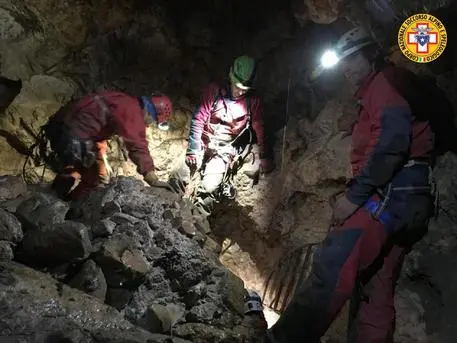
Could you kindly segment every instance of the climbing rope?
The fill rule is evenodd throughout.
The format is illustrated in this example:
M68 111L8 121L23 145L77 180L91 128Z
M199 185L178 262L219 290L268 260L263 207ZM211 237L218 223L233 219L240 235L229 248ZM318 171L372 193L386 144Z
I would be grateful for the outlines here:
M283 133L282 142L281 163L281 174L283 173L284 167L284 162L285 158L283 157L285 156L286 138L287 126L289 118L289 103L290 95L291 77L291 73L289 70L288 84L287 89L286 108L285 113L286 115L284 128Z

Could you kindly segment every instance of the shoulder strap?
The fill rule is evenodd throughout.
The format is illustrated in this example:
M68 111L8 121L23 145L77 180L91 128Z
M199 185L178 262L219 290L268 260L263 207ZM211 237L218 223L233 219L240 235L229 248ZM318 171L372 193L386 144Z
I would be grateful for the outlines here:
M211 118L211 116L216 109L218 100L221 98L221 93L220 95L221 90L222 89L218 88L215 96L211 107L210 114L208 117L207 121L207 125L210 122Z
M252 98L249 94L246 98L247 115L248 117L247 124L246 124L248 128L252 126L252 117L251 106Z
M220 95L220 89L218 89L218 90L215 97L214 98L213 103L211 109L211 114L215 111L217 104L218 101L221 96Z

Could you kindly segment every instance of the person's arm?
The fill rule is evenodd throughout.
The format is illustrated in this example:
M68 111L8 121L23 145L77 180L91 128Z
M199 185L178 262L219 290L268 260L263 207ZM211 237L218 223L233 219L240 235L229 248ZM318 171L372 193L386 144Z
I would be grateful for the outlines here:
M129 102L129 106L122 107L118 107L113 111L113 115L117 133L122 137L129 154L130 159L136 164L138 173L144 176L149 172L154 170L154 163L149 150L146 135L146 126L143 113L139 105L134 102Z
M257 138L257 145L259 146L260 156L261 159L266 159L265 143L264 128L263 113L260 99L257 97L252 98L251 110L252 122L252 126Z
M371 127L371 133L370 146L375 146L360 174L353 179L350 185L347 193L347 197L350 202L360 206L365 202L375 193L376 189L384 186L392 179L394 175L407 161L409 154L411 140L412 126L412 116L410 108L406 100L399 95L392 87L386 85L383 87L379 87L379 91L372 96L377 98L371 102L373 110L370 115Z
M212 107L217 95L218 89L215 85L210 85L205 91L202 98L201 103L196 109L193 114L191 124L188 142L187 155L195 155L199 153L202 149L202 136L204 128L211 114Z

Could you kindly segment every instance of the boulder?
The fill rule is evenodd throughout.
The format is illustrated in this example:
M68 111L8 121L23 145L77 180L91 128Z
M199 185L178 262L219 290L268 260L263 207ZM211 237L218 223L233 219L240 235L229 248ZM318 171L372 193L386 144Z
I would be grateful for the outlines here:
M13 245L10 241L6 241L0 240L0 261L8 261L13 260L14 256L13 248L12 245Z
M107 242L103 244L99 251L94 255L94 259L101 267L110 287L121 287L125 285L130 288L142 283L145 275L149 269L149 265L141 250L133 246L128 237L118 236L110 238Z
M25 231L29 230L34 231L51 227L55 224L63 223L69 208L68 204L51 195L43 193L35 193L35 194L20 204L16 210L16 214L23 224L24 229Z
M106 187L94 190L88 197L77 205L81 214L80 220L85 223L96 222L92 227L94 252L90 257L102 270L107 282L106 302L122 310L129 321L154 332L175 332L176 327L184 323L198 323L207 326L207 330L219 335L219 331L212 331L214 327L225 328L221 331L232 332L234 327L240 323L243 317L244 291L243 282L221 265L216 254L201 247L199 242L178 231L181 223L191 212L188 207L178 203L171 192L170 196L163 195L163 191L146 186L140 181L133 178L119 177ZM219 338L214 338L214 342L220 343Z
M5 175L0 177L0 203L6 201L15 199L20 196L26 194L27 188L25 184L21 178L15 176Z
M18 243L22 240L23 236L22 227L20 221L13 215L0 208L0 240L8 241L14 243Z
M94 261L89 259L90 260L85 261L80 270L80 271L69 280L68 285L74 288L76 288L94 297L99 299L101 302L105 302L107 288L107 284L102 270Z
M116 225L116 223L108 219L104 219L96 223L91 226L91 233L93 238L104 237L110 236L114 232Z
M18 260L30 266L37 267L54 267L80 259L86 258L92 251L92 245L89 236L88 228L84 224L70 221L58 223L50 227L42 227L35 230L31 230L26 232L17 256Z
M3 315L0 328L0 341L4 342L15 341L40 343L61 342L83 343L107 342L164 343L170 341L167 336L151 334L133 325L122 317L120 313L114 309L101 303L90 296L84 293L57 282L49 276L13 262L8 263L0 263L0 310ZM177 343L186 343L186 341L178 339L172 339Z
M15 145L16 150L23 152L27 150L35 141L35 136L38 136L41 126L45 124L50 116L54 114L59 108L72 98L76 91L75 85L68 79L60 79L52 76L44 75L35 75L25 82L21 91L9 106L4 115L0 117L0 127L4 130L8 132L8 135L14 137Z

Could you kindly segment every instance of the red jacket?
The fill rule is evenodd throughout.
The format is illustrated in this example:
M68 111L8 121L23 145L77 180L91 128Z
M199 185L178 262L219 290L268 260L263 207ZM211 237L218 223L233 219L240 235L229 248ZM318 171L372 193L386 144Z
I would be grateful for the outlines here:
M220 87L215 84L211 84L204 92L202 102L193 115L191 126L187 154L194 154L206 148L209 140L214 136L224 136L228 137L232 140L246 127L248 116L247 100L245 96L236 100L231 99L226 89ZM264 132L261 106L259 97L248 95L250 98L250 109L252 126L256 134L257 140L260 150L261 158L264 154Z
M148 148L148 143L146 137L146 126L144 118L143 110L140 105L139 99L120 92L110 91L106 91L86 96L68 105L61 111L57 112L53 119L62 123L68 130L71 135L83 139L91 139L97 142L103 141L110 138L116 134L122 137L129 152L129 156L133 162L137 165L137 171L143 175L154 169L154 164ZM109 108L109 113L105 113L94 99L94 95L99 95Z
M397 92L387 79L384 73L395 73L395 67L389 67L380 73L372 73L360 88L356 94L360 102L360 112L352 133L352 141L351 162L354 179L349 188L348 198L352 203L361 205L373 195L377 188L381 188L391 181L395 174L409 159L429 159L434 149L434 136L428 122L424 121L420 122L414 120L414 116L407 101Z

